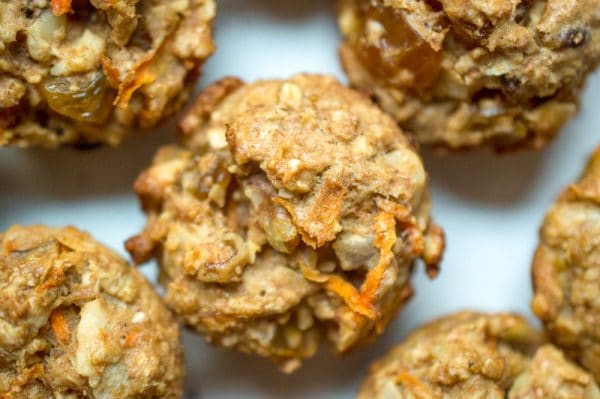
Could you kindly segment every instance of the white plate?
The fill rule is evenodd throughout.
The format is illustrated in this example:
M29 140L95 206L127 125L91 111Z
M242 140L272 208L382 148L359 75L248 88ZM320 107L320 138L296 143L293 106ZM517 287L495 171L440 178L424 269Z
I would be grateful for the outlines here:
M188 379L186 385L189 398L352 398L368 369L369 363L397 342L411 329L436 316L467 308L495 311L518 311L530 316L530 260L537 241L537 230L547 208L559 190L578 176L588 156L600 141L600 77L597 73L590 81L584 95L582 112L563 132L559 140L540 152L527 152L501 157L482 151L441 158L424 154L433 185L435 218L446 229L448 245L440 277L432 283L425 278L421 267L415 274L416 296L383 337L374 345L343 358L335 358L325 350L291 377L282 376L268 361L207 347L197 336L185 334ZM84 152L70 150L48 151L0 150L0 230L12 224L46 223L52 225L73 224L89 231L97 238L125 255L122 242L142 228L145 221L130 187L140 170L147 165L157 147L174 139L170 126L143 137L134 137L118 149L106 148ZM225 75L237 75L249 81L259 78L284 77L300 71L331 73L345 80L337 59L338 34L332 2L319 0L288 1L274 0L221 0L219 11L216 54L206 65L200 87ZM155 274L155 266L147 266L142 270L152 278Z

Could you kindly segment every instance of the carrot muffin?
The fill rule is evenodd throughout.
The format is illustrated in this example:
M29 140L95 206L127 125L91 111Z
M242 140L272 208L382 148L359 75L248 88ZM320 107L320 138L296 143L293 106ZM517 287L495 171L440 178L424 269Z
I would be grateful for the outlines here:
M88 0L16 0L0 2L0 145L56 147L62 145L118 144L125 134L136 128L149 128L175 112L187 98L199 73L199 67L214 50L211 24L216 12L214 0L116 0L110 1Z
M181 398L184 371L183 350L179 340L179 330L176 322L148 281L124 260L81 231L71 227L62 228L14 226L0 234L0 398L111 398L115 399L138 398Z
M587 76L600 61L600 0L340 0L339 23L344 39L341 49L341 60L353 85L372 94L403 128L421 143L452 149L488 146L500 150L528 147L538 148L554 138L559 130L577 111L579 94Z
M533 311L543 322L553 341L569 355L587 369L600 381L600 149L598 149L590 161L580 180L566 189L559 197L547 215L540 232L540 243L533 262L533 279L535 294L532 304Z
M489 315L467 312L461 312L432 322L415 330L407 339L374 364L357 397L361 399L399 399L403 398L446 399L478 398L495 399L600 399L600 391L592 376L574 364L569 362L557 348L543 343L541 336L520 316L509 314L497 314Z
M303 359L312 356L323 339L329 340L337 352L345 352L378 336L412 293L409 279L415 259L423 259L431 276L436 274L444 243L442 231L431 220L427 177L420 158L392 119L380 111L368 98L339 84L334 78L316 75L297 75L288 80L274 80L245 84L234 78L227 78L206 89L181 124L183 145L161 148L151 166L141 174L134 186L149 220L144 232L128 241L127 247L138 262L157 256L168 303L188 326L192 327L213 344L271 358L280 363L285 371L293 371Z

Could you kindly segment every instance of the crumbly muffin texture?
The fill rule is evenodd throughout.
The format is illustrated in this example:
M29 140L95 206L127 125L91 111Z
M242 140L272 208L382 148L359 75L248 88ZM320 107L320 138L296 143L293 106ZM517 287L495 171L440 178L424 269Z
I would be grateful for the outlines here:
M62 228L14 226L0 234L0 398L181 398L184 371L182 347L180 343L178 325L150 284L129 264L86 234L72 227Z
M543 344L543 337L522 318L512 314L497 314L489 315L470 312L461 312L435 321L419 328L383 358L374 364L357 397L361 399L457 399L461 398L512 399L600 399L600 392L592 376L564 358L561 351L551 345Z
M339 25L344 38L340 53L345 70L354 85L373 94L385 110L394 116L407 133L413 134L419 142L449 149L489 146L499 150L540 147L552 139L563 125L577 112L578 96L587 76L600 62L600 0L339 0Z
M135 188L149 219L144 232L128 241L127 247L139 263L155 255L160 262L167 301L184 322L214 344L268 357L280 363L284 371L293 371L303 359L312 356L323 338L327 338L339 353L355 347L377 336L411 294L409 279L414 259L423 258L431 275L436 274L444 243L442 231L431 221L427 177L420 159L391 118L385 115L364 96L340 85L335 79L317 75L297 75L288 80L274 80L245 84L234 78L224 79L205 90L181 124L183 146L161 148L152 165L138 177Z
M14 0L1 0L0 5L0 145L57 147L63 144L88 145L106 143L116 146L131 129L151 127L180 108L194 85L201 64L214 50L211 25L216 11L215 0Z
M535 294L532 304L533 311L543 322L553 341L586 368L600 381L600 148L592 157L580 180L566 189L559 197L547 215L541 229L539 245L533 261L533 279Z

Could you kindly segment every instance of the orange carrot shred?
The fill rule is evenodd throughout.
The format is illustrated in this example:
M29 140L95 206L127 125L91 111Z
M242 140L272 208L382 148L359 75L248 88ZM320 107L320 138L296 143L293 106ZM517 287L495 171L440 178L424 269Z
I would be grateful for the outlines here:
M135 78L120 85L119 90L118 96L115 100L114 105L122 109L126 109L128 106L132 96L139 88L145 85L153 82L156 78L156 76L148 71L145 65L135 72Z
M151 71L153 61L165 45L164 41L159 47L146 54L133 68L133 78L130 73L121 83L118 88L118 93L114 103L115 106L122 109L126 109L128 106L132 96L139 88L147 84L154 82L157 78L156 74ZM112 76L115 71L109 71ZM105 61L105 65L110 64Z
M371 320L378 320L380 316L377 310L370 301L355 289L353 285L336 275L330 277L326 284L326 288L340 296L353 311L362 315Z
M58 309L51 313L50 318L50 324L53 331L58 341L62 344L69 344L71 334L67 319L64 310Z
M51 0L51 6L52 12L55 16L59 16L63 15L72 11L71 4L71 0Z
M22 396L23 388L25 386L35 379L39 379L44 376L45 372L44 364L38 363L27 369L25 369L13 379L9 386L7 391L3 391L6 393L0 393L0 399L10 399Z
M374 244L380 251L380 256L379 263L373 268L368 273L361 289L361 293L367 297L370 301L374 300L384 274L388 267L392 259L393 255L392 248L396 240L396 234L395 230L396 224L394 215L388 212L382 211L376 216L375 229L375 235Z
M336 275L330 275L324 274L315 269L309 267L302 262L300 262L300 269L305 278L310 281L324 284L325 288L341 297L348 306L355 312L371 320L376 320L380 318L380 316L376 308L359 293L353 285Z
M125 347L128 348L132 348L136 346L138 340L141 338L142 334L139 332L130 332L126 334L125 341Z
M300 268L305 278L313 282L325 284L325 288L341 297L348 306L353 311L373 321L381 322L381 314L375 305L376 297L385 273L393 259L393 254L392 249L397 237L396 234L396 222L394 213L381 210L376 218L374 235L375 233L374 245L380 250L380 256L379 263L367 273L364 283L359 291L350 283L341 278L340 276L324 274L313 268L307 266L300 262Z
M119 71L113 64L109 57L103 56L102 55L101 62L104 73L108 79L111 84L117 85L119 81Z
M48 276L44 284L40 285L36 287L36 291L40 292L44 292L57 286L64 280L64 272L58 268L54 268L49 271Z
M438 397L429 389L429 387L418 378L410 374L404 370L401 370L398 374L396 381L399 384L401 384L407 388L414 395L416 399L434 399Z

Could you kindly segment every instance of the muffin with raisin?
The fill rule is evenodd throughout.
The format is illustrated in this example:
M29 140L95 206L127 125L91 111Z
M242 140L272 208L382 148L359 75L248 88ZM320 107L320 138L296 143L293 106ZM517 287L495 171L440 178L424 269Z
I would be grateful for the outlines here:
M150 167L140 175L134 187L149 218L144 232L128 241L126 246L139 263L156 256L161 267L161 280L166 289L166 300L183 321L213 344L271 358L289 372L298 367L303 359L313 355L322 340L329 340L337 352L345 352L377 337L412 294L409 278L416 258L423 259L431 276L436 274L444 243L442 232L431 220L427 175L418 155L392 119L379 110L369 99L328 77L317 75L298 75L286 80L273 80L244 84L235 78L227 78L206 89L181 124L183 145L161 148Z
M0 1L0 145L56 147L65 144L75 145L118 144L125 134L136 128L149 128L175 112L187 98L203 62L214 50L211 24L216 12L214 0L153 1L149 0L41 0Z
M523 148L538 148L554 138L558 131L577 111L579 94L588 74L595 68L600 60L600 0L497 0L491 1L453 0L339 0L339 23L344 39L341 49L341 60L353 85L372 94L406 131L414 135L419 142L448 149L457 149L487 146L500 150Z

